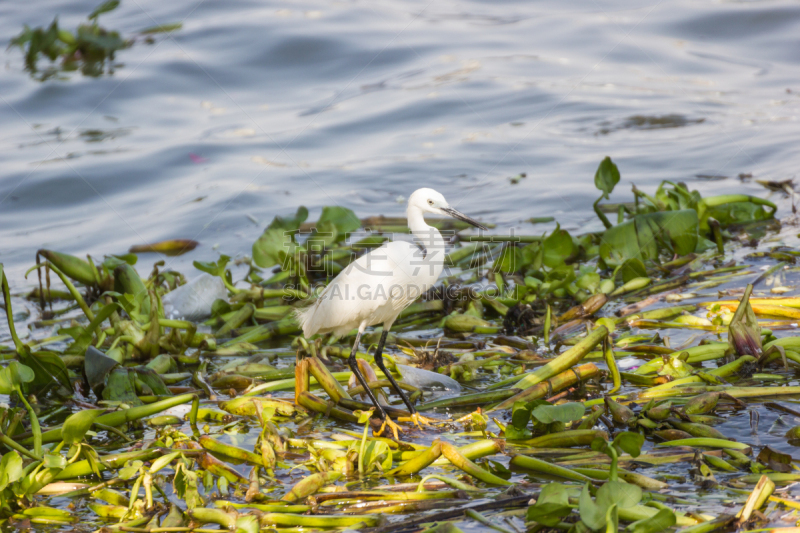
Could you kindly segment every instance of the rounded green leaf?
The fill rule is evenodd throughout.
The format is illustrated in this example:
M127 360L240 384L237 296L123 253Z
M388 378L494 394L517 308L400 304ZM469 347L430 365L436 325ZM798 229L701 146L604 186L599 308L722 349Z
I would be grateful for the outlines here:
M620 180L620 173L617 166L613 162L607 155L600 164L597 170L594 178L595 186L603 193L603 197L607 199L610 194Z

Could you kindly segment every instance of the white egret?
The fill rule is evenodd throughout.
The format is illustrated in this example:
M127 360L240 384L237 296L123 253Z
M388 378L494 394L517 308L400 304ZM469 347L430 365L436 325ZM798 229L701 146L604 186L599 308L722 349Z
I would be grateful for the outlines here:
M377 434L381 434L388 423L396 435L397 428L377 401L356 363L356 355L362 335L368 326L383 324L383 330L374 355L375 362L401 397L412 416L412 420L418 427L421 421L426 422L417 412L384 364L382 353L389 330L401 312L436 283L442 271L445 255L445 243L439 231L425 223L423 213L429 213L453 217L485 230L484 226L449 206L443 195L433 189L423 188L416 191L410 196L407 209L408 224L415 242L397 241L390 242L358 258L334 278L311 306L297 311L296 315L306 338L318 333L332 333L339 338L355 329L359 330L347 363L374 405L378 415L383 422Z

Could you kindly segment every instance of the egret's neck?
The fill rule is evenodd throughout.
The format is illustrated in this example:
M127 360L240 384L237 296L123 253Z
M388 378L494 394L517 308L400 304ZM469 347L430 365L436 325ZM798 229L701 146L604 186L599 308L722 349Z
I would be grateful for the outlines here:
M409 207L407 214L409 227L416 240L425 248L425 261L437 267L436 278L441 271L445 254L445 243L439 231L425 222L422 211L414 207Z

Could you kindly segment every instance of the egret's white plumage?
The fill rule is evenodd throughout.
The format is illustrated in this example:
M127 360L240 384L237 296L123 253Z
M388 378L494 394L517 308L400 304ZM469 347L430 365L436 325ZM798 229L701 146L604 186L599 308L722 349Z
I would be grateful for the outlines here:
M418 244L404 241L390 242L362 256L353 262L329 283L312 306L297 311L297 316L306 338L318 333L333 333L337 336L342 336L357 328L363 331L367 326L382 324L388 329L403 309L434 285L442 271L445 253L443 238L437 229L425 223L422 213L450 214L447 210L453 211L441 194L434 190L423 188L414 192L409 199L407 213L409 227Z
M334 333L338 338L357 328L358 332L348 361L349 365L375 406L385 426L387 418L357 367L356 355L361 335L369 325L383 324L383 332L374 355L375 363L387 377L408 408L417 425L421 419L408 399L383 364L382 352L387 333L400 313L418 297L434 285L442 271L445 255L445 243L439 231L425 223L423 213L442 214L463 220L482 229L486 228L450 207L444 197L435 190L424 188L416 191L409 197L407 212L408 225L416 242L396 241L390 242L360 257L333 279L310 307L296 311L296 316L306 338L318 333Z

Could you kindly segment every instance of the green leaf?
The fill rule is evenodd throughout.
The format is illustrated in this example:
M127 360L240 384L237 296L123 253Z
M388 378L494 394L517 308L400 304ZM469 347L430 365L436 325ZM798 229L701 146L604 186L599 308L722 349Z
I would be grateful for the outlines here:
M339 206L328 206L323 208L321 215L317 223L330 222L334 225L339 235L343 238L349 233L358 230L361 226L361 222L352 210Z
M647 277L647 271L645 266L641 259L635 257L626 260L620 267L620 271L622 278L624 284L631 280L640 277Z
M694 252L698 244L698 219L697 212L693 210L680 210L642 214L606 230L603 235L600 246L600 256L608 265L617 265L634 258L643 261L656 258L663 252L685 255Z
M626 529L626 533L659 533L668 529L676 525L677 520L674 512L668 509L660 509L656 514L651 517L631 523Z
M557 227L543 242L543 263L548 267L553 268L564 264L565 260L574 254L575 248L573 240L570 234L566 231Z
M512 426L519 430L525 429L531 419L531 412L533 407L530 403L522 401L515 401L512 410Z
M71 390L71 382L67 368L60 356L53 352L40 351L25 355L20 351L20 359L34 375L34 379L29 381L34 392L41 394L54 385L61 385L69 391Z
M526 428L519 429L510 423L506 428L504 432L505 438L508 440L526 440L532 438L532 433L530 429Z
M309 252L320 253L322 252L324 248L330 247L336 241L339 234L337 229L332 221L325 221L317 223L315 233L309 236L306 246Z
M87 17L91 20L96 18L100 15L112 11L118 7L120 3L120 0L108 0L99 6Z
M67 463L65 457L58 453L45 453L43 457L43 465L47 468L62 469L66 467Z
M19 361L13 360L8 365L0 370L0 393L5 394L10 394L18 387L22 387L25 383L29 383L33 381L35 377L33 370Z
M287 231L297 231L308 216L308 210L304 206L300 206L293 217L284 217L276 216L266 229L281 229Z
M604 510L614 505L621 509L625 509L638 504L642 498L642 489L638 486L619 480L617 481L608 481L598 489L596 499L596 504Z
M559 523L563 517L567 516L571 513L572 509L569 503L568 490L566 486L560 483L551 483L544 486L541 490L537 498L536 503L528 508L527 515L527 521L534 521L549 527L552 527Z
M503 248L499 257L495 261L493 268L494 272L500 272L513 273L519 271L524 265L524 258L521 249L510 243L506 243Z
M194 261L193 264L195 268L212 275L221 277L225 275L227 265L231 258L223 253L216 262L206 262Z
M0 460L0 492L2 491L11 484L19 480L24 475L23 466L23 462L20 454L16 451L12 450L3 455L2 460Z
M130 480L137 473L139 469L142 465L142 461L137 460L132 462L126 463L126 465L118 471L118 477L124 480Z
M641 448L645 440L643 435L633 432L625 431L617 434L613 441L613 445L617 446L624 451L634 457L638 457L641 452Z
M176 470L173 482L173 486L176 493L180 499L184 500L188 509L192 509L203 505L203 500L198 491L197 484L198 478L196 473L188 469L184 464L180 464Z
M62 430L62 438L67 445L78 444L82 441L87 431L89 430L96 418L105 411L101 409L88 409L73 414L68 417L64 423Z
M292 239L292 230L277 228L267 228L264 232L255 242L252 247L252 256L255 263L260 267L265 268L282 264L283 254L289 253L293 253L297 245Z
M608 199L610 194L620 180L620 173L617 167L607 155L600 164L596 172L594 179L595 186L602 192L605 199Z
M532 410L532 416L537 419L540 423L547 424L555 422L561 422L566 423L578 420L585 414L585 407L582 403L570 402L558 405L541 405Z
M592 500L588 482L583 488L579 500L579 510L581 521L592 530L598 530L605 526L605 517L606 509L600 507Z

